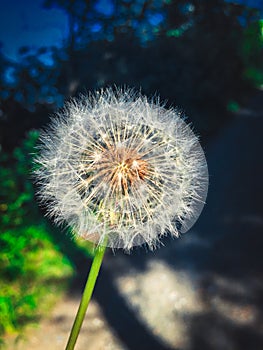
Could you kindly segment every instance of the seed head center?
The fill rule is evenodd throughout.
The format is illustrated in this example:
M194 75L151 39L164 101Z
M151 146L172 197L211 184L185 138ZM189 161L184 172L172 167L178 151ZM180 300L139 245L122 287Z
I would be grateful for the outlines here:
M145 179L149 171L149 166L147 161L143 159L141 155L135 150L130 149L123 147L112 147L112 149L108 149L104 154L102 163L107 164L108 170L109 170L107 178L108 182L111 187L117 191L122 193L127 194L132 186L134 186L139 182Z

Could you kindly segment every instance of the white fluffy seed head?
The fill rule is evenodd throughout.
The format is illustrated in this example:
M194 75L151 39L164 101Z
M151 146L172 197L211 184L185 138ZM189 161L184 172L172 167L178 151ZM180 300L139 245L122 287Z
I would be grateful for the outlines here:
M74 233L88 240L101 244L107 239L107 245L113 248L123 248L129 251L133 246L147 243L151 249L158 244L161 237L169 233L174 236L184 233L194 224L201 212L207 194L208 178L206 161L200 144L188 125L182 119L179 112L173 109L166 109L155 101L150 101L139 93L126 89L113 91L109 88L69 102L53 121L49 129L42 136L39 156L35 159L38 166L36 177L39 184L39 197L47 206L48 214L54 218L57 223L67 223Z

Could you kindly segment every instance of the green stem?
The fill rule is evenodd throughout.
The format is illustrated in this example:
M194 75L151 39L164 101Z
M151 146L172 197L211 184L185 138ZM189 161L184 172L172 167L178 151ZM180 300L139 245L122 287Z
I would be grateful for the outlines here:
M76 317L73 325L71 331L69 339L65 350L73 350L79 334L86 312L88 306L94 289L95 285L105 252L106 246L97 246L94 257L90 271L87 280L85 287Z

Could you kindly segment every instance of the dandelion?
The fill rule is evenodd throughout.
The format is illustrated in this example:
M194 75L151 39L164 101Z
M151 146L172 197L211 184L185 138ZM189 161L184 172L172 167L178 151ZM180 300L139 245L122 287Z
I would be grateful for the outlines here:
M162 236L168 233L175 236L187 231L194 223L202 210L207 190L207 170L205 158L201 147L196 137L175 109L167 109L131 90L119 90L115 93L111 88L69 102L53 122L50 129L42 136L41 152L37 161L40 165L37 176L40 186L39 195L41 200L47 203L48 213L58 223L67 223L74 233L88 240L101 244L107 240L107 246L114 248L123 248L128 250L134 246L146 243L151 249L158 244Z
M92 267L94 267L93 286L86 287L83 297L86 301L80 308L77 317L78 321L67 349L73 348L94 286L105 247L130 249L135 246L145 243L152 249L158 245L162 237L169 234L176 237L185 232L194 224L202 210L207 193L208 177L205 157L197 138L183 119L180 112L172 108L167 109L156 100L149 100L140 94L128 89L113 90L109 88L68 102L63 110L59 112L49 128L42 136L42 144L40 148L40 154L36 160L39 166L36 175L39 185L39 197L47 206L48 213L58 224L65 223L71 228L73 233L97 244L98 248ZM89 295L85 297L86 288Z

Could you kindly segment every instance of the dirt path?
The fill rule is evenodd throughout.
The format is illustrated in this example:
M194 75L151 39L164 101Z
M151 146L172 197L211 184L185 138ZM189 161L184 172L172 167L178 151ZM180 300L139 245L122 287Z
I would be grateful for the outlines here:
M37 328L30 327L24 337L18 340L14 338L10 338L8 341L8 349L31 350L39 349L40 350L59 350L64 349L67 342L70 330L73 323L75 314L77 310L81 296L81 294L63 298L55 307L52 312L49 319L44 319ZM76 346L76 350L86 349L111 350L115 350L123 349L111 330L104 318L97 303L92 301L89 307L89 312L83 323L81 335L80 335Z

